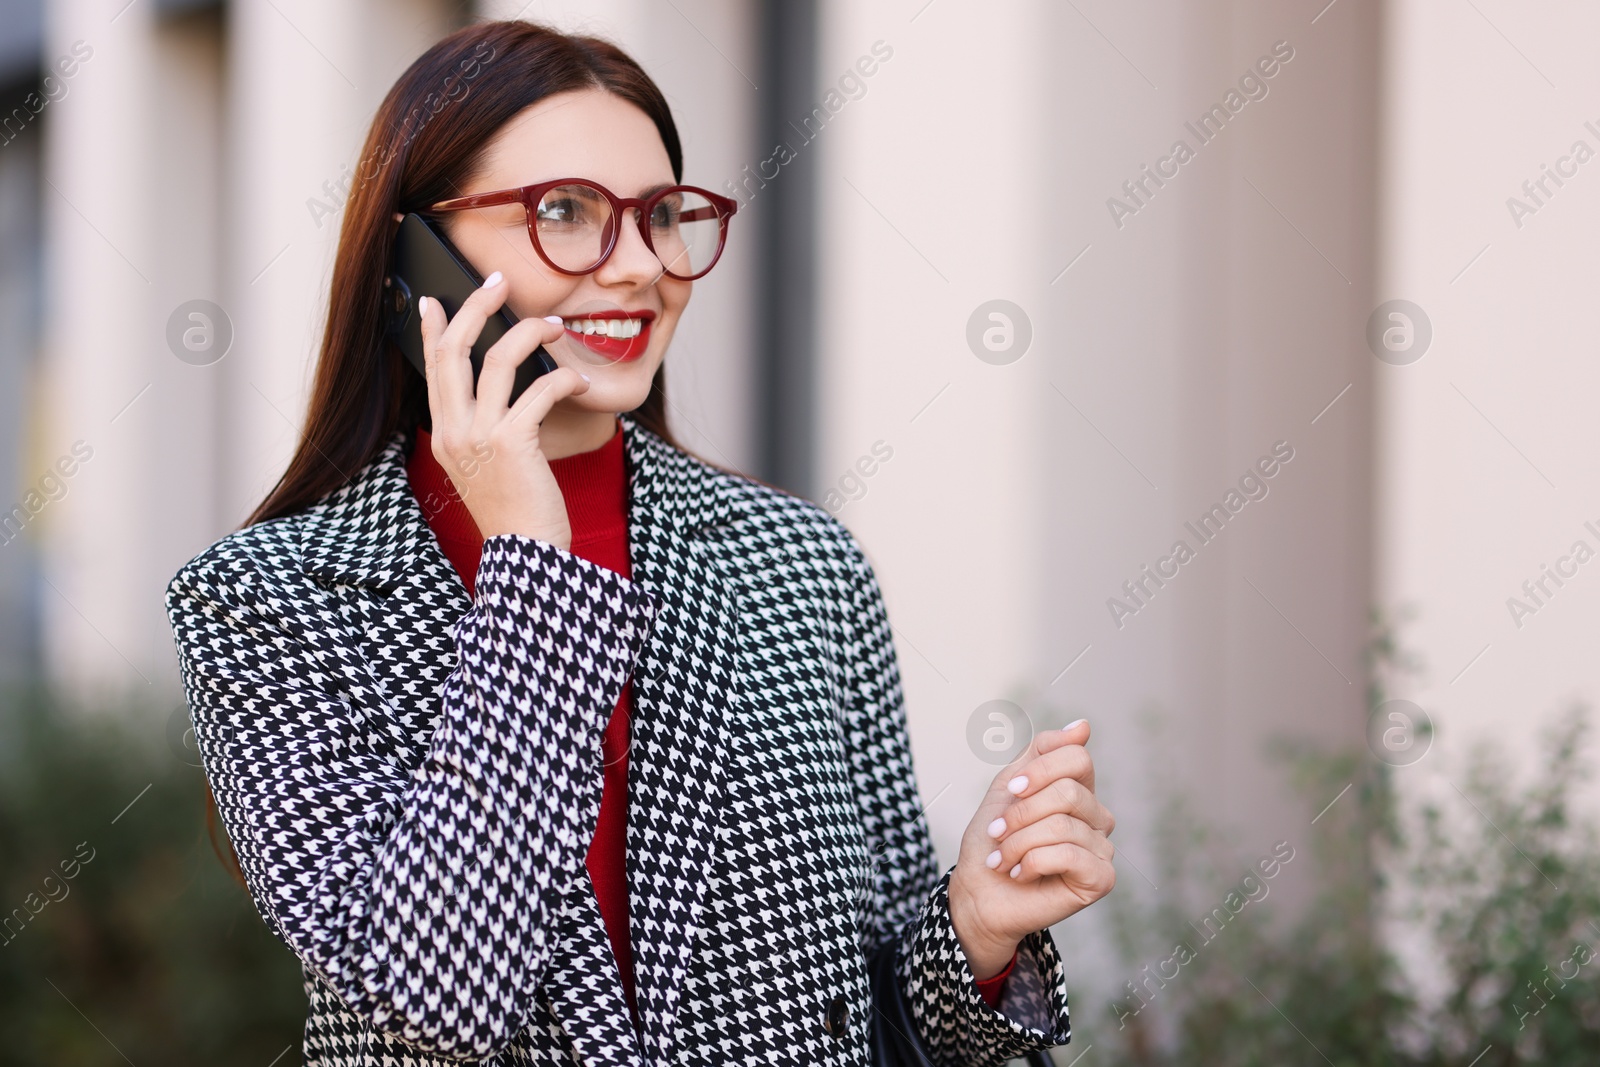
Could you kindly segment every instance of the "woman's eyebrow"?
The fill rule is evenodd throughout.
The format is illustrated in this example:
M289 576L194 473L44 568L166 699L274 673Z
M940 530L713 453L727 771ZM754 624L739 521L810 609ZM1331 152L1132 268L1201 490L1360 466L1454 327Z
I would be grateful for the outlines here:
M659 182L640 191L637 195L636 199L646 199L664 189L670 188L677 183L673 182ZM508 186L504 188L520 188L528 185L537 184L537 182L530 182L520 186ZM500 191L499 187L493 187L490 191Z

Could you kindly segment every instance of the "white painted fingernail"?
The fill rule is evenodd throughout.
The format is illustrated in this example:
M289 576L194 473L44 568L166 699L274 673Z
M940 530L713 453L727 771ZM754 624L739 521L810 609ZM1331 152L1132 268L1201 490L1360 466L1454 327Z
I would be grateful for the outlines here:
M417 306L419 317L424 317L427 312L429 301L429 297L422 296L417 298Z
M996 818L988 827L988 835L995 838L999 838L1004 831L1006 826L1006 822L1004 818Z
M999 850L994 850L987 858L987 864L990 869L997 868L1001 861L1002 855Z
M1021 870L1020 863L1011 869L1010 873L1010 877L1017 878L1020 876Z
M559 325L563 324L564 321L562 317L557 315L544 316L544 321Z
M580 377L586 382L590 382L591 380L589 376L580 372Z
M497 285L502 279L502 272L495 271L484 280L483 288L491 288Z
M1081 718L1069 724L1062 729L1066 730L1070 730L1075 728L1080 725L1084 724L1088 720Z
M1013 794L1018 794L1027 788L1029 779L1025 776L1017 776L1008 783L1008 790Z

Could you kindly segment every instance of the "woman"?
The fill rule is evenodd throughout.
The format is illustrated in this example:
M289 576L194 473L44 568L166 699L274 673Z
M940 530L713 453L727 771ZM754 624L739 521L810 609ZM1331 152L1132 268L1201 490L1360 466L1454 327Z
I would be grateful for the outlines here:
M282 480L248 523L183 567L166 594L183 680L209 783L256 908L303 963L309 1006L307 1064L869 1062L869 955L890 950L901 997L934 1064L997 1063L1068 1039L1063 966L1046 928L1110 891L1112 817L1095 799L1086 723L1039 735L987 792L950 871L939 872L915 784L891 633L874 573L850 534L818 506L688 456L666 432L662 361L696 278L716 260L733 204L678 187L683 159L669 107L654 83L614 45L519 22L480 23L440 41L401 77L376 115L340 236L327 326L302 442ZM431 216L486 280L449 321L437 301L420 301L427 374L419 376L384 337L380 297L399 216L415 210ZM521 320L489 352L475 388L468 353L487 317L508 304ZM714 206L715 246L683 244L685 198ZM542 343L558 365L510 403L515 368ZM588 255L564 245L582 211L614 212ZM606 196L639 198L616 214Z

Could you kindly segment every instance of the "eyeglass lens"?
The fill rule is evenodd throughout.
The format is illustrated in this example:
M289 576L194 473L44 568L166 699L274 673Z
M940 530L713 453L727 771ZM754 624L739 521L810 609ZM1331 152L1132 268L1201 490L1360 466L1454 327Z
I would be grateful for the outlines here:
M575 183L555 187L544 193L534 212L534 231L542 252L560 269L581 273L598 265L613 240L614 214L607 198L593 186ZM721 228L717 211L704 196L678 188L656 202L649 218L650 244L669 274L685 277L695 276L709 267L717 255Z

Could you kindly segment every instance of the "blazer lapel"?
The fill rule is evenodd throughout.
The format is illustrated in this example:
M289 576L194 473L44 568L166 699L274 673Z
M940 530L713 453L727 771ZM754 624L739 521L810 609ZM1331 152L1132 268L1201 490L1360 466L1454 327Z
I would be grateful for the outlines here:
M368 585L386 596L425 559L430 547L437 552L437 543L411 490L406 470L411 437L402 430L393 434L372 461L338 489L310 508L300 524L302 556L306 573L332 584ZM461 608L470 606L463 587Z
M439 689L458 662L452 623L471 607L471 599L435 539L406 476L409 436L397 431L374 459L346 484L309 509L299 523L303 571L326 587L314 610L284 619L305 631L312 647L330 648L328 669L349 691L352 707L381 750L390 754L409 772L421 763L439 713Z
M738 512L737 504L712 473L624 414L625 453L630 469L629 537L633 580L657 595L663 607L633 674L633 709L630 727L627 862L636 989L649 1061L669 1063L677 1052L676 1017L690 966L723 805L725 719L735 698L736 613L723 583L706 559L703 535Z

